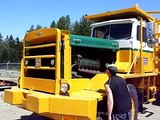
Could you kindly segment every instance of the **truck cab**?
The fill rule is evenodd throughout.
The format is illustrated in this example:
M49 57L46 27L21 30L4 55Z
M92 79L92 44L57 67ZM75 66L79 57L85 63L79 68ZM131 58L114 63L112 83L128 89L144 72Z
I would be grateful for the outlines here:
M91 37L101 38L106 39L113 41L117 41L119 44L119 49L118 51L114 51L114 50L109 52L109 56L113 59L108 62L111 63L115 63L118 68L121 73L131 73L135 72L136 73L140 73L140 64L139 66L140 60L140 52L141 46L142 48L143 58L142 57L143 65L143 72L153 72L154 70L153 62L154 56L153 52L154 50L154 45L155 41L153 37L154 37L154 33L153 29L155 24L148 19L147 19L140 13L135 16L133 12L128 11L124 11L120 13L116 12L112 12L112 11L107 13L89 16L86 17L86 18L97 22L91 25L92 31ZM134 67L131 68L134 60ZM142 23L140 23L140 16L142 20ZM142 47L141 43L142 41ZM142 25L142 30L141 28Z

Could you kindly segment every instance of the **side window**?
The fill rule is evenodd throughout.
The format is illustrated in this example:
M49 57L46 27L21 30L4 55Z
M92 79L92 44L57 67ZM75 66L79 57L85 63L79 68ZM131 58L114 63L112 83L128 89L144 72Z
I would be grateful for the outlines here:
M143 28L143 42L146 42L147 40L147 30L144 26ZM138 24L137 29L137 40L140 41L140 26Z
M94 29L93 36L91 37L102 38L106 38L107 35L108 37L109 31L109 26L107 25L105 26L95 27Z

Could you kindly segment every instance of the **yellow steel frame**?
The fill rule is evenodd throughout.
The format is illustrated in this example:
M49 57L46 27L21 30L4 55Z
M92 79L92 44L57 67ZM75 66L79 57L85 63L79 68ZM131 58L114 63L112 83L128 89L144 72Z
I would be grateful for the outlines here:
M131 13L135 13L134 12L138 15L140 15L140 16L148 21L155 21L156 19L149 14L138 7L138 5L133 6L135 7L123 9L114 11L111 11L103 13L93 15L87 16L85 16L85 19L90 20L97 21L95 22L107 20L108 18L110 19L114 19L116 17L128 17L123 15L125 14L128 14L129 12L132 16L133 14Z

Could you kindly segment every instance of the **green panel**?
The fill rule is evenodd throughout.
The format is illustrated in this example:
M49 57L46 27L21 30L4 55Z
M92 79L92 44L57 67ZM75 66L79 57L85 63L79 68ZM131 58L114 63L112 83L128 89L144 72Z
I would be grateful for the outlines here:
M83 36L77 35L70 35L70 42L71 46L76 46L87 47L96 48L111 49L115 49L115 50L119 49L119 45L117 41L115 41L107 39L96 38Z

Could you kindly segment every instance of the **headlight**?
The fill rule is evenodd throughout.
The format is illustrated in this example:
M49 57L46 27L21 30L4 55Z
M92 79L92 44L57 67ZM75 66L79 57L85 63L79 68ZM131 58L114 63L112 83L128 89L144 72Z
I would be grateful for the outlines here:
M55 60L53 58L50 62L51 66L54 66L55 62Z
M36 58L35 61L35 66L36 68L40 68L41 66L41 58Z
M62 83L61 86L61 93L59 94L66 95L68 94L69 87L69 84L67 83Z
M28 60L25 60L25 66L27 66L29 62Z

